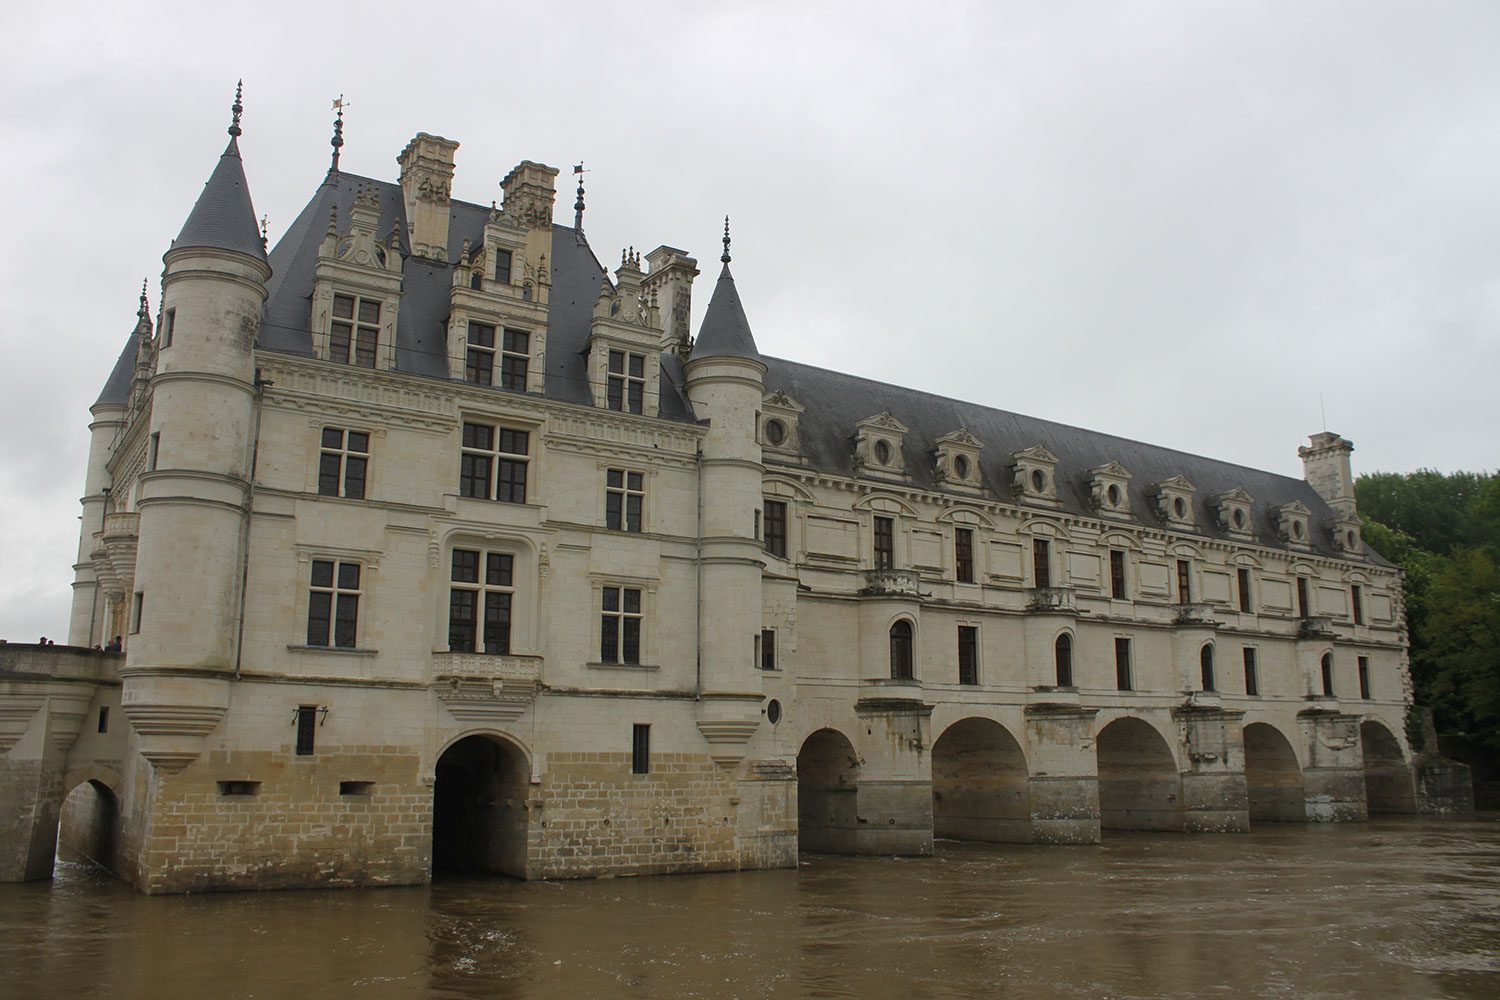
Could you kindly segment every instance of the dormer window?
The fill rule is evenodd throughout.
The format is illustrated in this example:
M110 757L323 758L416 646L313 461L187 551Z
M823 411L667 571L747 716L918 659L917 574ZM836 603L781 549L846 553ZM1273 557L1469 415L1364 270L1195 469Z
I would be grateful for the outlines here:
M489 386L493 384L493 369L495 350L495 328L490 325L471 322L468 327L465 373L465 381L473 384Z
M1170 527L1190 529L1196 525L1193 509L1193 498L1196 488L1186 477L1179 475L1154 485L1153 492L1158 517Z
M1213 500L1213 506L1219 528L1231 536L1248 539L1253 533L1252 509L1253 499L1247 491L1241 487L1216 496Z
M894 477L906 478L902 445L907 427L888 412L883 412L860 422L856 425L854 458L856 469L865 474L883 474Z
M1131 475L1119 462L1111 462L1106 465L1090 470L1089 486L1091 503L1100 513L1117 517L1128 517L1131 511L1128 487Z
M874 455L877 463L881 465L889 465L891 462L892 450L889 441L882 439L877 439L874 444Z
M333 297L333 319L330 326L330 360L375 369L382 303L377 299L335 293Z
M967 430L962 428L937 439L934 460L934 474L937 481L945 487L960 487L977 490L981 485L979 459L982 443Z
M513 253L508 249L495 249L495 259L494 279L498 284L505 285L511 284Z
M762 446L770 451L793 455L801 451L798 435L798 419L804 408L782 390L766 394L763 398L760 420L760 436Z
M1338 518L1331 526L1332 537L1335 547L1344 554L1357 555L1362 551L1360 530L1362 522L1356 517Z
M782 445L786 439L787 433L785 425L781 420L772 418L766 421L764 427L764 435L767 442L774 447Z
M524 392L527 388L530 354L530 333L507 329L503 331L501 370L501 387L508 390Z
M1057 502L1055 467L1060 459L1040 444L1012 454L1012 486L1021 498L1029 501L1053 504Z
M641 354L616 350L611 350L608 355L607 406L612 410L637 414L643 413L645 386L645 357Z
M1274 509L1273 516L1279 535L1283 541L1296 548L1309 548L1311 541L1309 526L1310 510L1297 500Z

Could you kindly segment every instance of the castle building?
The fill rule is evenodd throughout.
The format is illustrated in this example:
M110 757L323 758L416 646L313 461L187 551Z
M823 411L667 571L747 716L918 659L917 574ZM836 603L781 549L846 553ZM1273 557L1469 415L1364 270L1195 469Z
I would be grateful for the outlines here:
M698 335L688 329L698 261L672 246L623 253L611 276L585 237L581 184L572 225L554 222L556 169L524 160L504 177L498 206L453 199L457 142L421 132L399 153L396 182L352 175L333 164L269 254L256 222L241 154L238 97L229 142L165 258L156 317L143 292L134 328L94 407L68 645L0 648L0 879L46 876L58 829L144 891L420 883L448 867L535 878L794 866L798 851L930 854L935 837L1076 844L1122 828L1229 834L1268 821L1341 821L1433 807L1414 774L1403 721L1410 701L1399 574L1361 542L1347 439L1313 435L1302 481L762 355L732 274L729 231Z

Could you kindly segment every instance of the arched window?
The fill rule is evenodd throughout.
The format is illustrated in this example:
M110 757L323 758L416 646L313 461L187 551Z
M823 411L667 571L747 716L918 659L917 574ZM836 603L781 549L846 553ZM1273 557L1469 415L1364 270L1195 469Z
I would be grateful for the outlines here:
M1214 649L1213 644L1209 643L1201 648L1200 657L1201 689L1206 692L1216 691L1214 671Z
M1326 697L1334 697L1333 672L1333 656L1330 651L1322 656L1321 663L1322 694Z
M1070 634L1064 633L1057 638L1055 645L1056 687L1073 687L1072 657L1072 640Z
M912 657L913 647L913 631L909 621L899 620L890 628L890 649L891 675L893 679L911 679L913 675Z

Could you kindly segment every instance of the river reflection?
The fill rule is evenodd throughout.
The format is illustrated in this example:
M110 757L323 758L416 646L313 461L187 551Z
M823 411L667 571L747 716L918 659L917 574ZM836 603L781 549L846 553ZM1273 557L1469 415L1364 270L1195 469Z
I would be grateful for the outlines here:
M548 883L452 881L425 888L147 898L87 868L64 864L52 884L0 885L0 998L229 998L852 997L1360 997L1500 997L1500 817L1471 822L1385 821L1363 825L1272 828L1241 836L1114 835L1101 847L1056 848L940 843L937 857L922 859L806 857L796 871Z

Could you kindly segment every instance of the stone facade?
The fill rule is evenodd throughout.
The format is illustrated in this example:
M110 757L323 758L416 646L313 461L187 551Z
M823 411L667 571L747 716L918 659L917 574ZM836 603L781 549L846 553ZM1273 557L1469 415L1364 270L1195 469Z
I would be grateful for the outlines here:
M1331 821L1423 807L1402 725L1409 699L1399 575L1359 542L1346 440L1323 433L1304 451L1305 483L760 357L729 271L729 250L697 341L685 333L696 262L680 250L626 251L611 282L579 229L551 223L555 170L526 160L504 179L505 204L488 209L453 199L455 142L420 133L401 155L399 185L331 172L273 253L259 252L234 126L233 140L166 262L156 323L143 300L126 351L94 409L69 647L0 647L0 878L46 877L60 811L68 847L98 859L147 892L421 882L447 866L542 878L793 866L798 849L926 855L939 838L1089 844L1111 828L1229 834L1266 821ZM88 652L120 635L124 654Z

